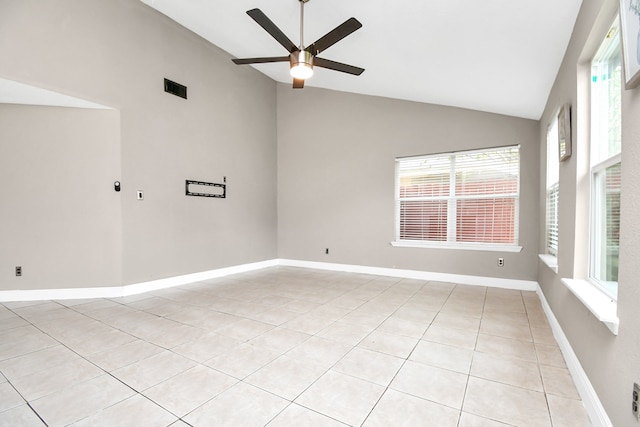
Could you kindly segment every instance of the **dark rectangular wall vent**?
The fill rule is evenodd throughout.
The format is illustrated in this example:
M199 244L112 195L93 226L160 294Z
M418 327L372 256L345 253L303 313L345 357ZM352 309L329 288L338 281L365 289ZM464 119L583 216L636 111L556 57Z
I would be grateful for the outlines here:
M187 99L187 87L180 84L172 81L165 78L164 81L164 91L182 98Z

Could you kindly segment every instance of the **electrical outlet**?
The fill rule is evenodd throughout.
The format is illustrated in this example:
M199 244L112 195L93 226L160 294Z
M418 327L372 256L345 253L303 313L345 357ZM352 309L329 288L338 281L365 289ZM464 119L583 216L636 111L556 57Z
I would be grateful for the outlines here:
M16 266L15 269L15 275L18 276L22 276L22 267L20 266Z
M632 398L632 411L636 418L636 419L640 419L639 406L640 386L636 383L634 383Z
M137 200L143 200L144 198L144 196L143 191L139 190L137 192Z
M329 252L329 248L326 248L325 250L325 254L327 254L328 256Z
M497 263L498 267L504 267L504 258L501 257L497 259Z

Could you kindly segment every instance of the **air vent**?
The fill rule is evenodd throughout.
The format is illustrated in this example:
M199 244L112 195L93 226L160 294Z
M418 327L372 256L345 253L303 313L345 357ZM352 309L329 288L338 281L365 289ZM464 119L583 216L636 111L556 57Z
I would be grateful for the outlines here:
M164 81L164 91L182 98L187 99L187 87L180 84L172 81L165 78Z

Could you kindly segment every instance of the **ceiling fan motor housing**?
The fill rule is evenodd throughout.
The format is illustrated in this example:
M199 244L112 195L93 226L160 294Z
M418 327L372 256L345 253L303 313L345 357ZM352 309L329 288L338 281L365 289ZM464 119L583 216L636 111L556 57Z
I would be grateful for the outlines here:
M299 51L295 51L290 54L290 63L292 68L296 66L302 65L306 65L308 67L313 67L313 60L314 56L309 51L305 50L301 50Z

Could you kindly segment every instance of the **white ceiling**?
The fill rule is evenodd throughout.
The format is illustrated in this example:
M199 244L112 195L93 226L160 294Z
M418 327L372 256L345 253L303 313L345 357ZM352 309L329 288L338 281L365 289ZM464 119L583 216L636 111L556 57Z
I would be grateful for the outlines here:
M323 52L320 57L365 68L365 72L359 77L319 68L304 85L350 92L459 107L539 120L567 46L582 0L394 0L312 0L305 5L305 47L353 15L363 24L362 28ZM288 52L244 12L259 7L295 44L299 43L299 0L141 0L236 57L285 56ZM291 82L287 63L273 63L254 66L260 71L279 82Z

